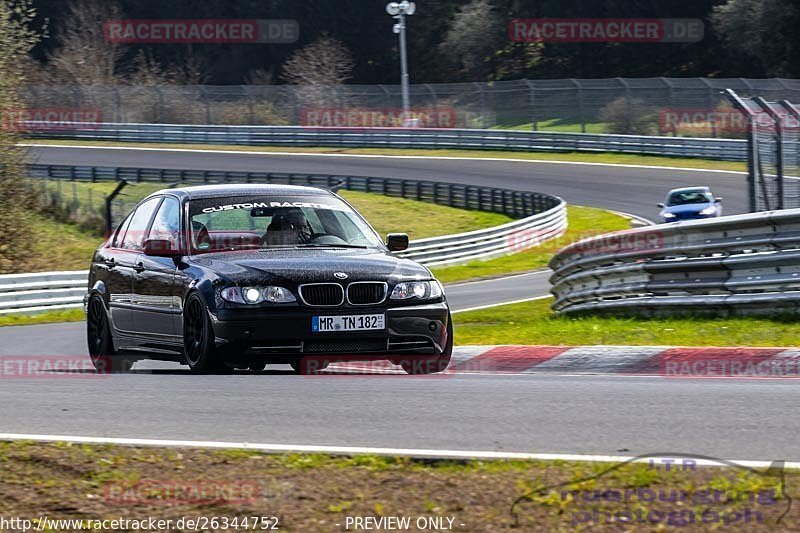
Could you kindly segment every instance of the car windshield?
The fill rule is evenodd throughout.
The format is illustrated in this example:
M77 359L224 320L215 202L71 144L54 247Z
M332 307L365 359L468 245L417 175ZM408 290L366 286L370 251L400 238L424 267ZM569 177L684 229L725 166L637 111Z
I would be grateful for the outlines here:
M672 206L707 203L711 201L712 197L710 193L705 191L683 191L671 193L667 203L668 206Z
M332 196L257 196L204 198L191 201L189 205L191 240L194 251L200 253L248 249L262 249L318 247L335 248L367 248L382 247L382 242L372 228L344 202Z

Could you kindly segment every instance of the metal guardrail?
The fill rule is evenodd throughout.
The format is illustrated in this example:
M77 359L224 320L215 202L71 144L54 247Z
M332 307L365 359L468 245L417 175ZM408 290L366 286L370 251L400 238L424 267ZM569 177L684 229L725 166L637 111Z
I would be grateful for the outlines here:
M84 167L34 164L28 166L29 175L35 178L86 181L120 180L174 183L263 182L338 188L412 199L448 206L502 213L521 219L495 227L457 234L414 240L406 251L396 253L429 266L450 265L499 256L535 246L563 234L567 227L566 202L560 198L544 194L448 183L373 177L269 173L104 167ZM0 276L0 313L36 311L79 306L86 289L86 271Z
M519 151L556 152L611 152L705 158L745 162L747 158L747 142L736 139L570 133L512 130L367 128L343 128L284 126L234 126L114 123L85 123L72 125L69 129L50 129L35 127L28 135L35 138L160 143L311 147L311 146L440 149L444 148Z
M16 274L0 276L0 314L41 311L78 307L82 306L82 299L87 289L87 281L88 271L62 271L51 272Z
M550 279L554 298L553 309L558 313L613 312L646 315L665 313L755 314L796 313L800 310L800 208L659 225L613 233L577 242L559 251L549 263L554 272Z

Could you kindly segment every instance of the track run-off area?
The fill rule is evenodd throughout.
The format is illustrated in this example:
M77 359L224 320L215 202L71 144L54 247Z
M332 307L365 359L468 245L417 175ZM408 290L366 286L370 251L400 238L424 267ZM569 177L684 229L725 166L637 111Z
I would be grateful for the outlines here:
M195 376L174 364L138 363L131 375L62 374L51 379L3 377L0 392L0 439L14 434L263 444L263 448L303 450L307 447L331 447L341 451L424 450L457 456L460 450L486 454L527 453L615 457L657 453L689 453L736 460L800 461L800 418L791 415L800 395L795 379L670 379L658 376L625 376L604 374L459 372L427 377L376 374L297 376L278 365L261 374L241 373L227 376ZM31 145L31 162L50 164L146 167L269 172L296 172L417 179L499 187L560 195L570 204L603 208L653 219L667 189L704 184L723 197L726 215L746 211L746 190L744 173L655 167L496 159L151 149L120 147L76 147ZM86 353L83 323L0 328L0 360L14 357L49 355L82 356ZM548 294L547 271L494 280L449 285L447 296L456 312L496 303L530 299ZM569 339L552 339L551 344L569 344Z

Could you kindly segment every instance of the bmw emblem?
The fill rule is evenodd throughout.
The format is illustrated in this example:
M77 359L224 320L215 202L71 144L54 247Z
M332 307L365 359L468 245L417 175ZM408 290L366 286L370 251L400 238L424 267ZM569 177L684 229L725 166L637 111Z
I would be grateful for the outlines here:
M344 280L348 278L348 276L346 273L342 272L335 272L334 275L337 279Z

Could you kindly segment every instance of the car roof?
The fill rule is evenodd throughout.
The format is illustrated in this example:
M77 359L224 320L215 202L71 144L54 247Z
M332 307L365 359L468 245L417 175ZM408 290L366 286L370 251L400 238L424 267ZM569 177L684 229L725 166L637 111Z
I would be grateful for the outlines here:
M164 189L154 192L150 196L168 193L188 199L195 199L210 198L222 196L235 196L265 194L274 195L320 195L333 196L331 192L322 188L277 184L217 184L213 185L204 185Z
M710 192L710 188L707 186L696 186L694 187L689 187L679 188L673 189L668 192L668 196L674 193L685 192Z

